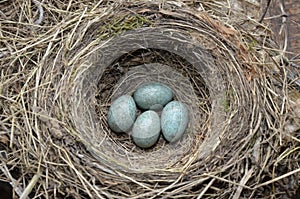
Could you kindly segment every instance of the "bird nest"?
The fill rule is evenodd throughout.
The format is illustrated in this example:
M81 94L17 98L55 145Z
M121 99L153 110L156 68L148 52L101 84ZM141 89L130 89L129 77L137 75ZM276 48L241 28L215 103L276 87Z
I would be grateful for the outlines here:
M1 179L10 183L19 197L70 198L145 198L165 197L192 198L262 198L266 196L291 197L298 186L299 168L299 132L300 104L299 91L295 80L287 78L285 68L277 58L280 54L265 25L249 19L242 12L231 10L219 2L207 1L200 3L173 1L158 3L145 1L112 3L102 1L85 5L82 1L62 5L35 1L35 6L25 2L39 11L39 20L34 22L32 13L26 13L25 5L5 5L4 13L13 7L28 16L28 22L9 23L2 33L7 40L3 45L0 96L1 128ZM109 129L107 122L107 112L112 101L123 94L132 94L140 84L154 81L166 84L174 91L174 98L187 104L190 112L190 122L185 134L179 142L167 143L162 137L150 150L136 147L128 134L117 135ZM10 15L11 21L16 20L17 13ZM14 39L8 39L14 34Z

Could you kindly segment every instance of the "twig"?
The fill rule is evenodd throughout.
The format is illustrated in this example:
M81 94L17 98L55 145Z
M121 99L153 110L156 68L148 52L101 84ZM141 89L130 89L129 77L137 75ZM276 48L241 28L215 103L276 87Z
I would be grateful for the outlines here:
M269 9L271 1L272 0L268 0L267 5L261 17L258 22L261 23L262 23L263 19L264 19L266 14Z
M199 195L197 198L197 199L201 199L206 192L211 186L214 182L215 180L215 178L213 178L204 189Z
M23 192L23 190L19 185L18 187L18 183L17 180L14 179L10 173L6 165L2 165L4 166L0 166L0 167L2 171L9 180L10 178L11 183L10 183L18 196L21 197ZM25 196L21 199L29 199L26 195L26 198Z
M39 179L41 175L41 173L36 173L38 174L35 174L26 187L23 193L21 194L20 199L27 199L29 194L30 194L34 186L35 186Z
M256 189L270 184L285 178L294 174L299 173L300 173L300 168L295 170L294 170L278 177L263 183L258 185L253 188L254 189Z
M37 6L39 13L39 18L33 23L37 25L38 25L42 23L44 15L44 11L42 6L41 3L37 0L32 0L35 5Z

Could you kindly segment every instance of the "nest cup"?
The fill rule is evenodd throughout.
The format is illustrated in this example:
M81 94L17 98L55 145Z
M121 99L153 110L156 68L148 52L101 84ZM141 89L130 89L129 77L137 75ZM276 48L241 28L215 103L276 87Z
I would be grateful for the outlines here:
M74 103L77 109L73 109L73 115L74 123L81 132L83 137L89 141L93 146L88 149L102 162L106 162L109 166L113 161L115 166L123 170L144 171L152 172L152 170L170 168L182 160L188 154L193 150L201 146L204 136L206 139L206 145L198 155L203 157L211 152L215 147L216 139L224 120L224 102L225 92L223 79L216 69L216 66L210 55L199 45L194 45L190 37L171 29L151 28L140 29L140 30L127 32L107 42L96 51L89 58L93 64L84 71L78 78L73 91L75 96ZM114 99L122 94L132 94L138 85L148 81L157 81L168 84L174 91L176 98L188 104L190 108L190 112L192 117L187 134L180 142L170 145L159 145L150 152L135 150L133 145L124 144L110 132L107 126L106 119L108 104ZM176 71L176 67L167 66L160 64L149 64L133 67L127 67L117 64L121 71L129 70L112 87L116 88L110 95L98 99L98 118L95 109L94 101L97 92L101 91L99 84L104 88L107 77L103 76L103 73L113 73L117 66L113 63L118 59L125 54L135 52L141 49L154 49L170 52L170 56L179 56L191 66L181 66L181 70L185 69L185 73L191 74L190 68L197 72L202 80L203 88L198 88L201 92L206 94L206 96L196 96L190 77L184 78L183 75ZM214 128L209 131L205 131L208 115L211 111L215 113L210 120ZM200 103L209 105L205 113L201 108ZM200 118L200 111L204 117ZM118 75L112 75L113 79ZM106 125L105 130L102 124ZM84 99L80 96L86 96Z

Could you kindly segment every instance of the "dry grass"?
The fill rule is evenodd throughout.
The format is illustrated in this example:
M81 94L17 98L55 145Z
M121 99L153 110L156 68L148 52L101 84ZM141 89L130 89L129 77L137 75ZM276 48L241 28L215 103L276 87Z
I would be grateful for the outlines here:
M258 23L259 18L253 10L259 8L250 1L245 4L230 4L226 1L164 1L159 3L150 1L68 1L16 1L12 2L3 0L0 4L0 65L1 69L0 100L0 142L1 160L0 180L11 182L16 198L197 198L290 198L299 184L299 146L300 106L298 81L287 76L288 68L281 65L285 59L283 51L274 44L268 24ZM132 93L139 83L157 78L174 89L177 98L189 104L192 115L189 131L181 141L173 145L162 140L151 150L143 150L136 148L127 135L117 136L109 130L106 121L106 114L112 99L123 92ZM167 65L163 67L151 63Z

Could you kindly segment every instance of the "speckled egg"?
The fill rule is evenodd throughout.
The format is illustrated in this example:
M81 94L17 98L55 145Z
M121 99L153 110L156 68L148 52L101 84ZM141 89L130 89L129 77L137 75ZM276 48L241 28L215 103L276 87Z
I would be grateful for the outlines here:
M172 101L165 106L162 112L161 119L161 123L162 133L165 139L169 142L174 142L180 139L184 133L188 125L189 119L189 113L188 109L186 105L178 101Z
M150 110L143 113L139 116L138 117L135 122L132 131L132 138L135 144L140 147L143 148L148 148L154 145L157 141L159 137L161 128L160 127L160 120L159 115L155 112L151 110Z
M163 107L165 105L172 100L173 96L173 92L172 92L171 88L164 84L156 82L157 83L150 83L142 84L142 85L138 87L133 96L136 103L138 107L145 110L150 110L148 109L155 110L161 110Z
M127 95L123 95L118 98L111 104L107 117L108 124L111 129L115 132L119 133L120 132L127 132L130 130L134 123L137 115L137 110L136 105L134 100L131 96Z

